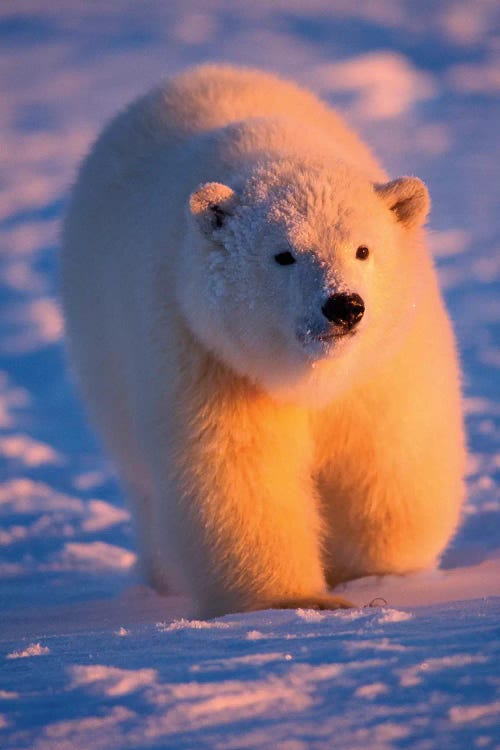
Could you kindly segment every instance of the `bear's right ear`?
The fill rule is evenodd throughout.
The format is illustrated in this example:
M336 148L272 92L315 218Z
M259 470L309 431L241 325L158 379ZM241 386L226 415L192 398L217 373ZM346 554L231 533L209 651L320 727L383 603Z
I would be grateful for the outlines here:
M211 238L222 228L228 216L232 215L234 207L236 204L236 194L229 186L215 182L210 182L202 185L190 195L189 204L190 211L202 233Z

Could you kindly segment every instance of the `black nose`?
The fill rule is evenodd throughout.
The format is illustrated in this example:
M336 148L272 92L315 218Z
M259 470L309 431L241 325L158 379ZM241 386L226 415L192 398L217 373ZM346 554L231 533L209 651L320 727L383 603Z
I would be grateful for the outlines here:
M331 323L342 327L346 329L351 329L361 320L365 309L363 300L358 294L354 293L350 294L346 293L338 293L329 297L322 307L322 311L325 316Z

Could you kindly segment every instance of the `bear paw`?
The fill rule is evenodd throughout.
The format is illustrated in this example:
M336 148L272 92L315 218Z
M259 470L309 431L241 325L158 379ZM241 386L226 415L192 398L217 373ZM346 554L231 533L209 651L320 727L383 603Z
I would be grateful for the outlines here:
M356 608L357 605L341 597L326 594L324 595L315 595L292 598L288 598L271 603L269 607L275 609L299 609L330 610Z

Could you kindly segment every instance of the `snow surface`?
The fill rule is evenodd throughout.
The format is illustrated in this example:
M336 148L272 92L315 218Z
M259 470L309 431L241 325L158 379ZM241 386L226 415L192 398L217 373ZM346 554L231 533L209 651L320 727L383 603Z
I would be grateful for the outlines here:
M4 167L0 184L0 744L1 748L46 750L144 748L272 748L277 750L414 748L418 750L500 748L500 500L494 489L499 467L498 341L499 275L498 229L499 7L495 0L421 0L307 0L253 0L83 2L79 0L25 0L0 3L0 150ZM360 580L343 589L361 608L330 613L303 610L235 615L208 622L192 621L189 601L181 597L160 598L141 585L134 568L135 556L130 521L112 470L88 426L64 367L61 318L57 303L57 252L59 224L76 166L103 122L143 89L190 64L214 59L259 65L297 78L346 111L349 119L375 147L392 175L416 173L428 182L433 198L431 243L462 351L470 453L467 501L462 528L443 557L441 569L411 577Z

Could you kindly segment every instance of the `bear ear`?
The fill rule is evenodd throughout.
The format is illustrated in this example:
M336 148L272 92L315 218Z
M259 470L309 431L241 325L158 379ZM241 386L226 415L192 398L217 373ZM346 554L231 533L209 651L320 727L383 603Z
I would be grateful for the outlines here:
M399 222L408 228L413 228L423 225L430 209L430 197L426 186L423 181L415 177L402 177L386 183L374 185L375 191L394 214Z
M190 211L202 233L209 237L214 237L215 233L223 227L228 216L232 215L236 202L236 196L233 190L226 185L215 182L210 182L202 185L190 195L189 202Z

